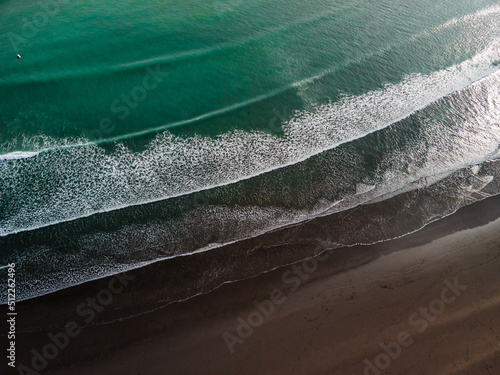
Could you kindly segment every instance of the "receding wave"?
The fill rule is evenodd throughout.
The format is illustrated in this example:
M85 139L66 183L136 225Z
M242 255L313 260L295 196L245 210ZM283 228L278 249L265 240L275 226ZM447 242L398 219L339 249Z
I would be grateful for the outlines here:
M180 256L188 256L218 248L279 228L312 219L311 212L272 208L246 207L226 207L206 206L185 215L180 222L162 223L153 217L149 223L125 225L111 232L101 229L89 234L87 229L75 236L74 230L69 230L70 240L64 236L65 230L55 232L66 240L67 250L51 245L30 245L21 250L16 241L4 243L6 251L10 251L9 258L24 268L19 276L20 286L18 292L18 300L28 299L92 280ZM328 213L329 217L336 213L342 215L335 219L336 225L326 231L327 238L318 237L316 241L327 241L326 245L329 249L360 244L370 244L387 240L413 232L441 217L449 215L462 206L498 193L500 189L500 162L491 162L428 178L422 178L399 190L385 195L372 194L356 198L356 205L375 205L363 211L349 210L338 209ZM190 291L193 295L207 291L214 287L211 275L226 274L229 270L206 269L206 277L201 275L196 288ZM389 201L390 205L382 211L375 203ZM166 303L175 301L177 292L172 290ZM215 232L219 237L218 243L209 243ZM37 267L40 260L44 260L45 268ZM231 280L237 280L238 276L225 275ZM323 209L333 205L323 202ZM327 210L315 216L326 216ZM21 243L29 244L30 236ZM286 245L293 240L284 238ZM4 284L0 289L5 297ZM204 227L200 229L200 217ZM403 196L405 191L410 192L408 196ZM265 226L267 230L257 230ZM402 196L402 200L393 198ZM106 217L105 221L114 220Z

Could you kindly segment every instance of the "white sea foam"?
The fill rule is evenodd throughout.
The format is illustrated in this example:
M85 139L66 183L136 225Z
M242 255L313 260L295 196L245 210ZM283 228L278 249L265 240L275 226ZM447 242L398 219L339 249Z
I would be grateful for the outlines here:
M134 205L161 200L243 180L280 168L295 164L324 151L366 136L402 119L448 94L466 87L485 76L493 82L487 87L491 92L486 96L489 107L484 110L485 121L489 123L498 117L498 73L492 63L500 58L500 41L496 39L490 42L489 47L469 60L429 75L412 74L398 84L388 84L381 90L373 91L357 97L345 97L337 102L317 107L310 111L299 113L283 127L284 136L277 136L264 132L250 132L236 131L221 135L216 139L198 136L187 138L176 137L167 131L159 134L144 152L134 153L119 144L116 152L109 154L96 145L38 154L36 159L26 159L24 164L14 167L1 163L0 183L9 188L16 211L1 219L0 235L18 232ZM488 127L477 142L489 145L497 141L498 128ZM29 182L35 177L46 182L43 188ZM434 163L441 163L438 154Z
M24 152L18 151L16 152L12 152L7 154L1 155L0 156L0 162L2 161L13 160L30 158L35 156L39 154L39 152Z
M461 18L454 18L443 24L433 29L433 31L437 31L448 28L455 25L460 24L472 24L479 19L487 17L494 16L500 14L500 7L498 4L493 6L479 10L476 12L465 16Z
M180 256L189 256L257 236L263 233L312 218L311 212L261 207L218 207L210 206L201 208L184 216L182 225L167 225L160 223L134 224L110 233L95 233L81 236L76 243L79 249L78 253L70 256L56 252L47 252L52 267L69 270L63 273L48 273L28 283L23 283L19 293L19 300L35 297L74 285L133 269L164 260ZM462 205L457 202L464 200L469 202L487 197L482 191L493 180L493 176L484 176L473 180L472 185L465 185L466 179L456 181L440 192L449 198L447 209L441 215L449 215ZM416 180L411 184L378 197L372 193L374 189L370 190L370 194L363 197L356 195L352 197L351 207L365 203L376 203L407 191L425 187L451 176L451 172ZM199 216L206 218L206 227L201 231L207 234L217 231L221 239L216 243L208 243L190 251L186 250L186 244L203 235L199 230ZM32 255L23 260L27 263L36 263L41 249L34 245L26 251ZM430 208L428 217L422 217L425 225L435 220L436 216ZM329 213L326 206L334 207L335 205L323 200L321 206L324 214ZM351 246L355 244L334 242L329 246ZM128 243L132 240L136 246L132 249L124 248L123 244ZM376 242L392 239L381 233ZM93 266L88 263L88 254L92 254ZM387 218L378 217L380 227ZM360 242L356 244L369 244L374 242ZM409 228L413 231L420 228ZM225 228L222 233L219 228ZM475 169L475 165L468 170ZM324 216L320 214L313 216Z

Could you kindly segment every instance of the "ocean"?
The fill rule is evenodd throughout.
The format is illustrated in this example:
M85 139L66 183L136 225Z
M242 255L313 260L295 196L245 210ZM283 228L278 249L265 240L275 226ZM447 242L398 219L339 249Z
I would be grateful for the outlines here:
M16 263L18 300L27 299L151 263L205 252L330 215L342 218L325 238L331 248L379 242L413 232L463 206L500 193L500 5L494 0L421 1L397 0L308 1L290 0L196 0L22 1L2 0L0 8L0 268ZM198 275L199 282L192 295L205 291L214 274L226 274L226 282L239 277L229 272L232 266L222 259ZM6 285L2 283L0 303L6 303Z

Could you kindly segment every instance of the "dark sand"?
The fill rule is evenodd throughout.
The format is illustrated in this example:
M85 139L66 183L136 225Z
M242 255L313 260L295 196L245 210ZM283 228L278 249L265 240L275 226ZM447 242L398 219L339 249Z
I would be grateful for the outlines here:
M208 253L167 263L161 262L127 273L134 278L121 294L114 294L113 301L62 350L41 373L81 375L86 374L156 375L182 374L364 374L367 362L388 368L366 370L366 374L433 374L500 374L500 219L500 197L496 196L467 207L408 236L376 245L337 249L306 264L298 263L304 279L296 290L291 290L292 282L283 282L283 274L289 281L294 266L284 266L257 277L224 285L209 293L181 302L167 305L172 274L177 269L183 278L200 273ZM66 322L73 321L83 325L83 318L76 313L77 306L89 296L95 296L110 283L107 278L20 303L17 344L17 364L30 365L32 348L41 351L50 341L46 334L59 332ZM223 338L225 331L237 336L238 318L258 317L254 301L269 300L274 289L283 290L282 304L274 305L274 311L241 342L234 345L232 355ZM446 282L454 282L467 288L453 294ZM393 359L383 354L382 343L394 349ZM391 344L399 339L407 346ZM269 265L280 260L269 257ZM306 241L304 247L315 246Z

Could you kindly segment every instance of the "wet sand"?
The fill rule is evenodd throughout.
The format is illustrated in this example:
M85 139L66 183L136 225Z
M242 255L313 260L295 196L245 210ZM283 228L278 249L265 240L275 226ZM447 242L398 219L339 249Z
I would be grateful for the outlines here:
M438 221L411 235L375 245L337 249L325 252L311 260L277 268L273 271L247 280L226 284L209 293L164 306L169 287L161 282L176 267L188 267L181 262L166 268L161 262L129 273L130 281L90 323L83 324L84 316L75 313L82 302L109 287L111 278L96 281L28 301L19 304L18 364L29 364L33 356L29 351L33 348L41 352L50 340L46 334L60 332L67 321L74 321L84 328L50 361L41 373L81 375L94 374L404 374L500 374L500 219L500 197L494 197L459 210L456 214Z

